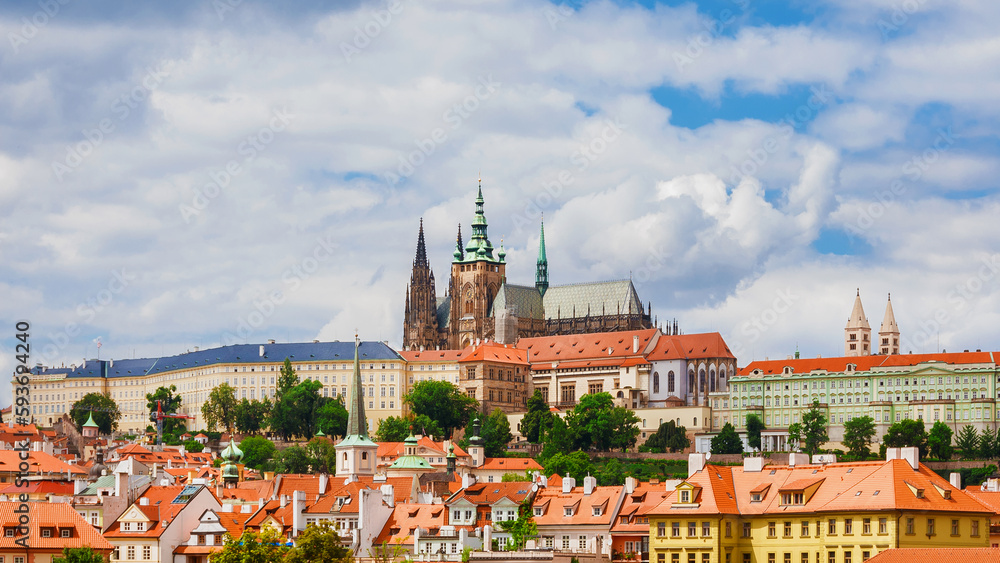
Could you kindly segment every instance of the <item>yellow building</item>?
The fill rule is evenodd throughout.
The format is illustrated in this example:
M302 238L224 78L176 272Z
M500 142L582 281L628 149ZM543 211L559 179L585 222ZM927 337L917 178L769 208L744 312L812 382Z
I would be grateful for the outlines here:
M792 458L796 465L764 465L761 458L748 458L742 467L704 465L693 455L690 476L667 495L662 503L650 512L650 563L859 563L884 550L897 547L989 547L989 520L992 511L918 462L916 448L891 449L885 461L848 463L810 464L801 453Z
M141 432L150 424L146 396L160 387L175 386L183 401L179 413L195 417L186 424L189 431L206 429L200 409L214 387L226 382L235 388L237 400L274 398L277 379L286 357L290 360L300 380L310 379L322 383L321 395L331 397L347 394L353 366L354 342L269 343L258 345L234 345L195 351L167 357L124 360L88 360L78 365L57 368L35 367L30 376L30 405L32 421L42 426L49 426L70 410L74 402L90 392L109 393L123 414L118 429L128 432ZM362 342L360 361L369 426L376 429L381 418L403 415L402 396L409 390L403 358L383 342Z

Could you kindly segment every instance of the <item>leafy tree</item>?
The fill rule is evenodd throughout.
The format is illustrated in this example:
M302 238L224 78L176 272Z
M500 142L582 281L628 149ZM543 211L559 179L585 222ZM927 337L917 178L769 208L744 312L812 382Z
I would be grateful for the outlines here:
M547 460L544 465L544 475L549 476L554 474L558 474L564 477L572 477L581 482L584 477L593 472L593 467L587 454L581 451L574 451L570 453L557 453Z
M235 389L225 382L224 382L211 390L208 400L202 406L201 411L209 430L213 430L220 426L227 432L232 432L235 420L237 402Z
M757 414L748 414L746 417L746 424L748 436L748 444L752 449L757 451L761 450L761 432L766 429L764 422Z
M566 420L575 449L605 451L620 449L624 451L635 444L640 431L638 425L640 420L631 410L624 407L616 407L610 394L604 392L583 395L573 410L567 413Z
M403 402L409 406L415 416L425 415L438 424L445 434L445 438L450 439L454 430L465 427L478 409L478 402L464 393L455 385L447 381L428 380L417 382L403 398Z
M531 503L525 501L519 505L517 519L513 520L506 520L497 522L501 530L510 534L510 540L507 544L507 550L514 551L524 548L527 540L538 535L537 525L533 519Z
M309 463L313 472L336 473L336 452L333 444L330 439L321 437L314 437L309 441L305 447L306 452L309 458Z
M950 427L941 421L937 421L932 427L927 438L927 448L930 456L939 459L947 461L951 458L953 454L952 441L953 433Z
M870 416L863 416L853 418L844 424L844 437L842 441L844 445L848 448L851 455L856 459L862 460L866 459L871 453L870 447L876 432L875 428L874 419Z
M249 436L239 443L239 448L244 452L243 462L246 466L255 469L259 469L273 459L276 449L274 443L266 438L258 436Z
M501 482L532 482L533 480L532 476L527 470L524 475L522 475L515 473L504 473L501 477Z
M893 423L888 429L883 439L883 444L887 447L899 448L904 447L918 447L920 457L924 459L927 455L928 437L923 420L918 420L906 419L899 422Z
M436 422L425 415L415 416L411 414L409 418L410 432L427 436L438 437L444 436L444 432Z
M490 415L485 417L482 421L480 432L484 442L484 452L486 457L507 457L507 445L513 440L507 415L497 408ZM469 440L473 434L473 427L475 419L467 425L463 438L458 442L463 449L468 449Z
M147 402L147 411L151 413L157 411L157 401L160 401L161 409L164 414L176 414L180 409L182 401L182 396L174 393L178 390L175 385L171 385L168 387L160 387L152 393L146 394ZM185 419L164 418L163 423L163 429L164 433L175 433L178 428L185 425Z
M280 399L287 392L299 383L299 379L291 364L290 359L286 357L282 366L278 380L276 390L276 397Z
M78 430L82 432L82 427L87 421L92 412L94 421L98 426L99 434L109 434L118 428L118 421L123 417L116 402L111 398L109 393L101 393L93 392L85 395L73 404L70 412L70 416L76 424Z
M375 440L378 442L402 442L409 436L410 430L409 422L403 417L390 416L380 421L377 431L375 433Z
M269 526L265 526L259 534L247 528L239 538L234 538L226 533L222 550L209 555L209 563L280 563L288 550L284 543L285 539Z
M69 548L63 547L62 556L53 558L51 563L105 563L109 560L99 553L89 547L73 548Z
M573 440L568 427L562 417L554 416L549 429L546 434L542 451L539 456L538 461L544 465L543 461L563 452L568 452L573 450Z
M601 468L597 469L595 476L600 486L615 486L624 484L624 479L627 473L622 463L617 458L611 458Z
M334 398L323 401L317 412L318 423L317 424L317 430L322 430L324 434L332 436L345 436L349 414L345 405L343 395L340 395Z
M716 454L743 454L743 443L731 423L726 423L721 430L719 434L712 438L711 445L711 453Z
M1000 434L997 429L992 429L988 427L981 432L980 436L979 455L980 459L992 459L996 457L996 454L1000 445Z
M541 443L546 431L551 427L552 420L554 416L545 400L543 398L540 390L536 389L534 393L527 401L527 411L521 421L521 434L529 443Z
M310 464L311 460L309 455L305 449L299 446L292 446L278 452L275 457L275 472L283 474L299 474L310 473Z
M260 432L264 423L269 415L271 408L271 403L267 398L250 400L244 398L235 406L234 420L234 424L237 431L246 434L255 434Z
M271 415L269 425L272 431L276 432L286 440L290 437L295 436L310 438L315 435L318 428L318 415L322 406L331 399L320 396L319 391L322 387L322 383L318 381L307 379L276 396L276 400L271 410Z
M675 421L670 420L660 425L656 433L650 436L640 448L640 451L648 451L658 453L664 453L668 451L673 453L682 451L690 446L690 441L687 437L685 427L676 425Z
M288 563L331 563L346 562L350 560L350 552L348 548L343 546L333 523L329 521L309 524L296 540L296 545L286 555L284 561Z
M803 431L801 423L792 423L788 428L788 444L790 451L795 452L799 450L802 440L802 433Z
M811 457L819 452L821 446L830 440L827 431L827 418L823 413L819 405L819 401L814 399L813 403L809 410L803 414L801 426L804 444L804 452Z
M187 452L196 453L202 452L205 446L201 443L193 439L182 442L184 447Z
M972 425L965 425L958 433L956 437L956 448L963 459L972 459L978 456L980 440L978 433Z

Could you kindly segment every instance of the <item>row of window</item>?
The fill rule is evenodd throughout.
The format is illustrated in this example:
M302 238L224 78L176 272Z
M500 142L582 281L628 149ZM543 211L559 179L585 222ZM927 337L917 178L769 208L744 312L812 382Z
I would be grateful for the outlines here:
M129 561L136 560L140 560L136 558L137 552L137 546L133 545L129 545L124 547L124 557L122 557L122 547L117 547L112 555L112 559L125 560ZM152 559L151 546L149 545L141 546L141 560L151 560Z

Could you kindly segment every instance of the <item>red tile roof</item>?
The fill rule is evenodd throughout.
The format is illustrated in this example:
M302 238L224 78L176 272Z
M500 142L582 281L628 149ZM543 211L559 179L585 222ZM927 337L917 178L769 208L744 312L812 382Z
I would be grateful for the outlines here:
M964 563L995 563L1000 562L1000 548L980 547L976 548L964 547L949 547L947 548L895 548L886 550L869 559L867 563L939 563L943 561L960 561Z
M31 502L30 506L29 521L29 544L31 548L51 550L60 550L65 547L76 548L87 546L108 553L114 548L95 527L89 524L67 503L53 503ZM0 502L0 522L4 526L18 525L20 515L14 511L21 505L17 502ZM41 537L41 528L47 526L70 527L74 529L71 538L61 538L59 533L53 533L51 538ZM23 549L15 544L16 537L8 537L0 536L0 549L8 551L16 548L23 553Z
M643 329L645 330L566 335L531 338L523 338L518 341L518 347L526 350L529 354L528 360L534 369L546 369L535 364L549 364L556 361L562 364L569 361L617 358L618 359L643 355L651 340L658 333L658 329ZM633 351L634 337L639 336L639 351Z
M663 335L658 338L654 349L645 357L649 360L694 359L711 358L728 358L735 359L734 355L726 344L720 333L716 332L679 335Z
M386 543L390 545L399 544L413 546L413 531L418 527L435 533L441 526L445 525L447 510L443 505L435 505L400 503L395 505L392 514L375 540L375 544Z
M807 373L817 370L837 373L846 371L848 363L855 365L857 371L866 371L878 367L908 367L927 362L937 362L954 365L969 364L988 364L995 365L992 352L961 352L955 353L906 354L844 357L768 360L752 362L738 371L740 376L750 375L754 370L759 369L765 374L781 373L786 365L792 367L794 373Z
M479 361L500 362L505 363L527 365L528 363L526 350L515 347L512 345L505 345L492 342L488 342L471 349L467 348L464 354L459 359L460 362L475 362Z
M449 350L401 351L397 352L408 362L422 361L425 362L435 361L457 362L462 355L472 347L467 347L466 349L460 350Z
M167 525L189 504L172 502L186 486L150 486L133 504L150 520L150 524L145 532L121 532L120 527L120 521L115 521L104 533L105 538L119 538L158 537L165 531ZM148 504L142 504L142 498L148 499ZM204 489L200 489L196 494L200 494Z
M512 472L540 471L544 468L538 462L531 458L494 458L484 458L484 464L474 470L477 471L502 470Z
M73 475L86 475L86 471L76 466L68 464L56 457L41 451L30 451L28 461L30 467L29 474L50 473L60 473L64 475L68 472ZM20 452L13 450L0 450L0 472L18 472L21 460L19 456Z

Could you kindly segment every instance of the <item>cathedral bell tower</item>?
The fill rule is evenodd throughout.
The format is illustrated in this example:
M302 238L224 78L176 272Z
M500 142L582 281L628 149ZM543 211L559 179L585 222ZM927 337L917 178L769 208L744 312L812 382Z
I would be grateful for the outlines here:
M461 349L481 339L492 338L494 332L490 315L493 301L505 278L505 252L501 246L494 257L494 249L488 237L487 224L484 212L484 200L480 181L478 195L475 201L476 210L472 225L472 234L468 243L463 250L460 237L454 254L450 287L450 314L448 346L453 349Z
M436 293L434 276L427 258L422 218L420 222L416 252L412 267L410 282L407 289L403 333L403 348L407 350L436 349L441 343L438 326Z

